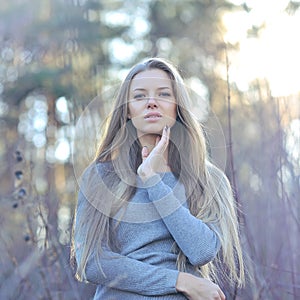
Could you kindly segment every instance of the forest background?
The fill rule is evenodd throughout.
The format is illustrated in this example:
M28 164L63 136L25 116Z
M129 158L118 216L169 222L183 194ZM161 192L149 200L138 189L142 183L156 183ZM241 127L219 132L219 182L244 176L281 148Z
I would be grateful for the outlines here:
M77 173L93 154L94 135L84 135L78 125L78 120L96 98L98 119L84 119L91 124L98 124L107 114L115 89L133 64L147 57L158 56L167 58L178 66L190 87L197 93L203 114L199 118L203 120L209 139L210 147L217 164L226 171L234 189L240 218L242 244L247 257L247 267L253 277L242 290L227 289L227 299L274 299L291 300L300 298L300 242L299 237L300 217L300 121L299 38L295 33L300 21L300 1L261 1L266 5L260 12L260 18L254 18L259 1L188 0L184 1L132 0L117 1L85 0L11 0L0 4L0 179L0 251L0 299L91 299L96 287L77 282L69 262L71 233L77 192ZM275 38L262 41L271 25ZM266 16L278 8L276 24ZM264 45L258 49L252 45Z

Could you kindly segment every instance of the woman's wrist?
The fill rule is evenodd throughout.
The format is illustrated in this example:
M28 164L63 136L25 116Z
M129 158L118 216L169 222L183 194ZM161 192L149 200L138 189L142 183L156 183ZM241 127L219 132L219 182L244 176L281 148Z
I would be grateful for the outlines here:
M158 173L156 173L151 170L152 171L146 172L140 171L138 174L142 180L144 182L145 182L157 174Z
M176 283L175 287L178 292L185 293L187 292L186 284L188 280L188 277L190 274L182 272L179 272Z

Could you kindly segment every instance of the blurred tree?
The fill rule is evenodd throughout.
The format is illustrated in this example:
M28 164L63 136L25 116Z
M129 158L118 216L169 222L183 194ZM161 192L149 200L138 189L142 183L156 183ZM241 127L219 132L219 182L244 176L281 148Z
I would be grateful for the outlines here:
M298 1L289 1L286 7L286 12L292 15L296 13L296 12L300 7L300 2Z
M296 124L300 117L299 95L283 98L273 98L267 81L255 80L247 93L237 92L234 97L239 100L232 109L232 128L234 140L234 146L235 174L237 182L237 194L244 214L242 220L245 235L248 240L247 246L253 270L254 282L243 291L241 295L247 299L262 299L273 298L296 299L299 294L297 287L299 283L297 272L299 268L299 239L295 238L299 235L300 228L299 217L300 208L297 196L300 191L299 179L300 173L295 163L295 158L299 163L299 139L295 136L295 132L300 129L300 124L294 128L294 136L291 132L291 124ZM286 143L289 138L293 139L293 143Z
M1 236L2 248L7 254L7 260L2 260L3 279L1 274L0 298L24 299L41 297L49 299L63 292L68 299L77 299L81 298L70 268L65 268L69 254L69 247L64 246L69 243L72 217L75 203L76 186L69 151L72 135L74 114L80 113L83 108L102 86L102 82L109 59L106 49L106 40L120 34L127 26L109 27L101 21L101 12L104 8L102 4L92 1L35 1L11 1L9 5L0 6L1 39L0 43L1 59L0 63L1 77L1 139L6 142L1 147L0 155L5 163L0 168L2 207L1 219L4 231ZM18 157L22 157L22 165L15 161L14 153L18 153ZM42 254L37 255L36 248L44 249ZM22 181L13 177L23 173ZM21 274L20 278L16 277L17 272Z
M82 1L83 5L75 4L69 1L36 1L29 6L25 1L22 5L9 5L9 11L3 11L1 17L3 36L2 44L5 48L5 52L12 53L13 57L9 59L15 68L16 78L5 83L5 91L3 99L18 103L30 92L37 89L45 89L56 98L60 96L68 97L75 95L81 96L87 100L95 95L97 88L102 85L98 81L100 77L95 78L99 65L105 69L109 62L105 41L119 35L126 30L126 26L109 27L101 21L101 11L105 8L102 4L91 1Z

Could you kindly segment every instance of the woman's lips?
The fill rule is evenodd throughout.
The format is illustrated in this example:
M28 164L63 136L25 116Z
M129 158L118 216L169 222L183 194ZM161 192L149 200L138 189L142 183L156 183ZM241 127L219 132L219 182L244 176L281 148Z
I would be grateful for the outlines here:
M157 112L150 112L152 113L147 113L144 117L144 119L148 119L152 120L150 119L154 120L159 119L163 116L159 113Z

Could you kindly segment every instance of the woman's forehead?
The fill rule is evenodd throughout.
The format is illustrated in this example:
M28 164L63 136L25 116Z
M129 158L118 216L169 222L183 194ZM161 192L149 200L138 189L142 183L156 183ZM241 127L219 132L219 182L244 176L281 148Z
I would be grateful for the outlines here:
M131 82L130 87L131 90L140 89L144 89L148 88L157 87L162 88L160 87L172 88L172 85L171 80L166 72L159 69L149 69L151 70L146 70L139 73L133 78Z

